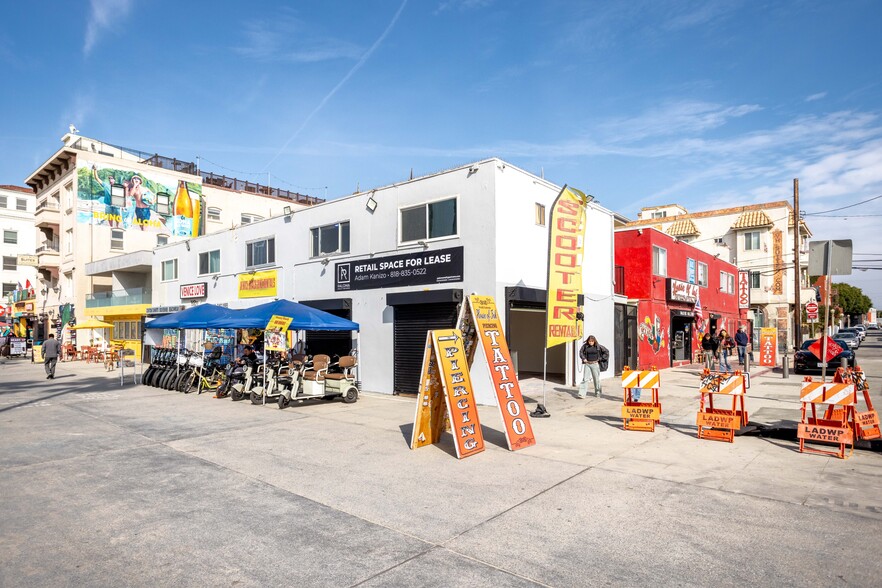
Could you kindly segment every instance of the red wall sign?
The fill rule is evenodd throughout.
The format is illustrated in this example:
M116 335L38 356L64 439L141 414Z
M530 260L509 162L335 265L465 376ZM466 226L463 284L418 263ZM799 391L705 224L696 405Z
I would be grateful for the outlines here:
M207 283L205 282L183 285L180 288L180 299L185 300L183 299L203 298L207 296Z
M749 271L739 270L738 275L737 293L738 301L738 309L748 309L750 305L750 294Z

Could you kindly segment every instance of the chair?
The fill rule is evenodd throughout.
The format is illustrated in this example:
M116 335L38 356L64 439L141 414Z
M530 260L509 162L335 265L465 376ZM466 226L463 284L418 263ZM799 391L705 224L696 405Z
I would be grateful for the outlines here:
M303 375L304 380L316 381L319 382L324 381L330 361L329 355L320 354L313 356L311 369L306 371Z

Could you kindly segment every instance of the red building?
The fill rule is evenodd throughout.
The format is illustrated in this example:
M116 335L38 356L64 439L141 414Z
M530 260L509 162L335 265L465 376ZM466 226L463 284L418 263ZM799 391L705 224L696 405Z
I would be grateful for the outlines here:
M615 233L615 265L623 267L624 294L630 304L637 304L638 367L644 368L653 365L661 368L687 364L693 361L700 350L700 338L706 332L717 333L724 329L733 337L739 326L746 323L746 311L739 311L736 291L737 267L653 228L618 229ZM701 313L696 311L700 302Z

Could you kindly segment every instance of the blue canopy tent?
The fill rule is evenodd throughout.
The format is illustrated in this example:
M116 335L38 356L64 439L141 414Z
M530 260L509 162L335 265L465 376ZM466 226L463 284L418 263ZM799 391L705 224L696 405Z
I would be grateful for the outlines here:
M208 323L213 320L220 320L237 312L223 307L208 303L203 303L171 314L154 319L146 324L146 328L151 329L155 328L166 329L193 329L212 328Z
M207 328L237 328L264 329L273 315L289 317L293 319L289 329L294 330L329 331L333 330L352 331L358 331L360 327L358 323L339 317L321 310L288 300L283 299L256 306L249 309L234 311L228 311L229 314L208 321Z

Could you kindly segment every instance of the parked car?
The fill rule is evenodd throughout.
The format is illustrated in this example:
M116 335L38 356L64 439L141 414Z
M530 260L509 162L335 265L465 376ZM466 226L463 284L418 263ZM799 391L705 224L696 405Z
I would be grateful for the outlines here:
M860 344L860 338L857 332L853 330L849 329L841 329L835 336L837 340L841 340L845 341L850 348L855 349L859 348Z
M814 339L805 341L801 346L800 350L796 352L794 360L794 372L797 374L802 374L810 372L820 372L819 361L817 357L807 349L817 340ZM856 365L856 354L843 339L835 338L834 340L843 350L840 354L833 358L828 364L828 371L832 373L838 367L852 366Z
M850 328L857 330L860 336L861 341L863 341L866 336L867 332L866 326L862 324L858 325L856 325Z
M870 330L877 330L879 329L879 325L876 323L867 323L865 326Z

